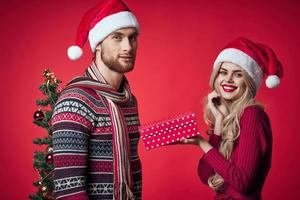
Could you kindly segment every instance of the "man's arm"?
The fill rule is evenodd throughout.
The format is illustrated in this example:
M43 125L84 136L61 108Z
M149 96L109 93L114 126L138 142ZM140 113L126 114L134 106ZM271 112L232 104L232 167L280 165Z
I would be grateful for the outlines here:
M53 129L54 168L54 192L56 199L69 200L88 200L88 196L86 190L86 183L88 151L89 134L93 124L95 116L80 93L76 93L77 88L66 91L63 92L55 106L52 119L51 121Z

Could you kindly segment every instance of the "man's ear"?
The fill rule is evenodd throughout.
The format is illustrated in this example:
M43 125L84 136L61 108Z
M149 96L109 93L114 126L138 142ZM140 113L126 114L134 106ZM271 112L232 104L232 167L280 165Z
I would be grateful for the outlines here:
M94 56L96 58L98 54L98 58L101 54L102 48L100 44L98 44L95 49Z
M101 44L98 44L95 49L95 54L98 50L101 54L102 47L101 49Z

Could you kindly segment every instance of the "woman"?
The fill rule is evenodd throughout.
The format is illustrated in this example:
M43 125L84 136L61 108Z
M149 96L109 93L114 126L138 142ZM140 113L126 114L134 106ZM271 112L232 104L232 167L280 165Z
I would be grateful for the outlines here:
M186 139L182 139L180 143L197 145L205 152L199 163L198 171L201 181L213 189L216 193L215 199L237 199L258 200L262 198L261 193L263 186L271 165L272 141L272 134L269 119L262 106L256 102L254 98L262 80L264 75L268 75L266 82L267 87L273 88L279 85L279 77L282 77L283 73L281 64L277 59L273 51L267 46L253 42L245 38L238 38L227 46L218 56L214 64L214 68L211 78L210 84L213 90L207 97L207 102L205 106L204 118L210 128L208 141L201 137Z

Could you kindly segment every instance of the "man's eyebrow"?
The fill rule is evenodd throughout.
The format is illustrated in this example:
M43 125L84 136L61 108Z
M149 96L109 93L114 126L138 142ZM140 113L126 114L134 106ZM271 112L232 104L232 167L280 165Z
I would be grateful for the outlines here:
M116 31L111 34L113 35L117 35L124 36L124 34L120 32Z
M126 36L125 34L121 32L116 31L111 34L113 35ZM134 32L130 34L129 33L128 37L137 36L138 36L138 33L136 32Z
M139 35L138 32L134 32L129 36L138 36Z

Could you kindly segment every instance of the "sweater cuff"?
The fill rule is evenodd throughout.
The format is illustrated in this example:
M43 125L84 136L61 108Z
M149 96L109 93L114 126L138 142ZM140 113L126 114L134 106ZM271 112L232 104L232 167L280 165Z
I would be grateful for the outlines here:
M75 194L62 196L63 197L58 197L57 200L89 200L87 193L84 191L80 192Z

